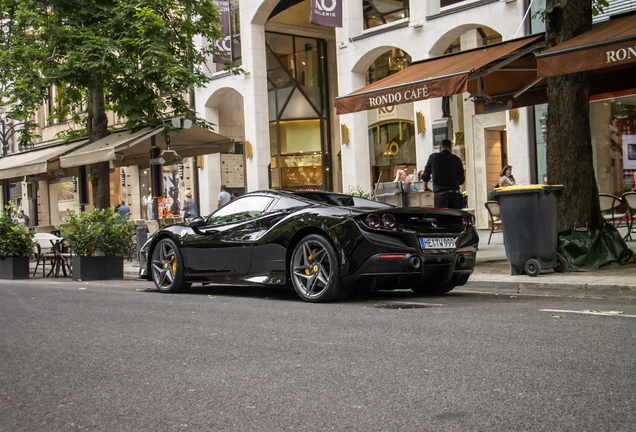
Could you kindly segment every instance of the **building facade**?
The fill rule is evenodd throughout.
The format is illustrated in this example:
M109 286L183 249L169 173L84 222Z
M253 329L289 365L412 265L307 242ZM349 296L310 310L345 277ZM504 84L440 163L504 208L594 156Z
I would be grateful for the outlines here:
M508 112L476 115L469 93L339 116L335 112L335 99L409 66L410 62L507 40L528 33L530 23L522 21L528 5L523 1L416 1L343 0L343 28L316 26L309 22L309 1L242 0L231 2L241 24L232 33L240 37L240 53L237 57L246 73L241 75L229 75L212 63L209 68L214 79L207 87L196 92L197 111L218 126L218 133L244 142L252 150L246 154L246 191L273 188L315 188L347 191L357 187L371 193L377 181L392 181L397 168L406 169L410 175L424 168L430 154L435 151L432 124L443 118L450 125L455 152L463 159L468 180L463 188L469 195L469 207L474 208L479 226L487 226L487 216L483 204L496 183L503 164L513 164L517 180L525 184L531 182L530 143L534 128L531 108L518 109L512 118ZM222 181L217 172L221 155L206 156L205 170L200 177L202 211L212 210L216 202L216 192ZM348 141L343 143L342 130L348 131ZM428 126L418 128L418 118Z
M336 115L336 98L356 91L387 76L408 68L412 63L515 39L544 30L542 23L530 17L545 4L540 1L503 0L229 0L229 4L227 40L223 46L244 71L236 76L210 58L207 65L211 83L195 91L192 101L199 115L216 125L215 132L235 142L229 151L168 162L164 166L164 199L158 212L173 214L186 189L193 190L202 215L215 211L219 189L222 184L238 194L269 188L338 190L345 192L355 189L372 192L378 182L392 181L398 168L413 176L424 167L439 141L439 124L453 143L453 152L462 159L466 172L465 190L478 227L487 228L489 221L484 205L498 180L503 165L512 165L517 184L546 183L545 136L546 104L479 114L469 92L340 115ZM633 186L636 140L635 90L595 97L591 102L592 132L600 191L618 194ZM74 170L59 170L43 180L31 175L20 190L37 203L39 224L61 224L66 208L80 209ZM116 167L111 175L111 204L123 199L130 205L133 218L149 219L155 217L150 201L149 164ZM315 25L309 22L311 1L328 8L341 1L343 27L337 28ZM54 141L55 134L67 125L46 123L46 102L41 114L41 146ZM615 0L606 14L636 9L636 0ZM122 123L111 115L109 125Z

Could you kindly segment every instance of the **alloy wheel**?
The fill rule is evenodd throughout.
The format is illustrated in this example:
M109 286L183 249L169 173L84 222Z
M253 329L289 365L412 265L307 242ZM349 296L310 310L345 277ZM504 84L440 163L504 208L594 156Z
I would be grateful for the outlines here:
M328 253L323 245L317 241L313 240L307 240L302 243L301 247L297 248L292 259L292 276L295 287L301 291L308 298L315 298L320 296L328 287L331 279L332 269L332 264Z
M152 273L154 282L160 290L166 290L170 289L176 277L177 267L177 262L175 252L172 246L168 243L160 243L157 247L153 254L152 267Z

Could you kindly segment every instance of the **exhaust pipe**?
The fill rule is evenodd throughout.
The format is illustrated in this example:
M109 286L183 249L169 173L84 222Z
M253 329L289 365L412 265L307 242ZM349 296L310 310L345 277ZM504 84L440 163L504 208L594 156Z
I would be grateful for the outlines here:
M421 261L419 257L417 256L412 256L408 259L407 264L408 271L409 270L417 270L419 269L421 265Z
M466 263L466 259L464 255L460 255L457 257L456 264L456 268L460 268L464 267Z

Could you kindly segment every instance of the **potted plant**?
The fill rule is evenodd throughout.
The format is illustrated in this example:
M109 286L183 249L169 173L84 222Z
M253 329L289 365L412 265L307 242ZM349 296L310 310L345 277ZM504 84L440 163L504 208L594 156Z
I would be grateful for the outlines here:
M0 215L0 278L5 279L24 279L29 278L29 259L30 255L33 251L33 235L26 226L19 226L15 224L10 213L9 206Z
M69 248L74 254L72 261L72 280L102 280L123 279L124 267L123 261L132 243L132 235L135 227L118 218L115 211L113 207L104 209L93 208L90 212L81 212L77 214L72 210L67 211L67 226L59 228Z

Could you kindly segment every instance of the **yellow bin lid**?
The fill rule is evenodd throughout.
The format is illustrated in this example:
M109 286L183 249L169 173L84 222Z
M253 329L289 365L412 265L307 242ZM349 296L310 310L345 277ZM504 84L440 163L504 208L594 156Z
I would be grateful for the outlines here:
M523 190L540 189L544 189L544 188L549 185L512 185L514 186L510 186L495 188L496 191L518 191Z
M547 185L532 184L528 185L518 185L495 188L493 192L500 193L528 192L532 192L534 191L538 192L542 190L547 189L548 193L553 190L560 191L562 192L565 188L563 185Z

